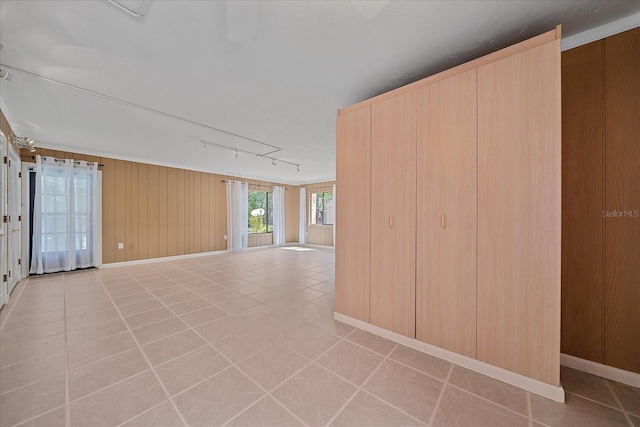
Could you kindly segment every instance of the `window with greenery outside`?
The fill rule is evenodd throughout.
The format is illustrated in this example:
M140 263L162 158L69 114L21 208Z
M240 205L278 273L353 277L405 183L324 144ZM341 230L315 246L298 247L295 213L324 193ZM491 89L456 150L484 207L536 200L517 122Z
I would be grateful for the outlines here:
M333 193L330 192L311 193L310 224L315 225L332 225L334 221L334 212Z
M250 234L255 233L269 233L273 232L273 196L272 192L253 190L248 191L248 231Z

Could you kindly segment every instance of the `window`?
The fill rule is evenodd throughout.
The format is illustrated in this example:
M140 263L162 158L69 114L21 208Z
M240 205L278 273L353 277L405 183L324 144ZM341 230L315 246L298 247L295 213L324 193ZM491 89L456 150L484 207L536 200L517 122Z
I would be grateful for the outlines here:
M272 192L252 190L249 190L248 195L248 231L250 234L255 233L269 233L273 232L273 196Z
M315 225L333 225L334 213L333 196L332 192L321 192L317 193L311 193L310 224Z

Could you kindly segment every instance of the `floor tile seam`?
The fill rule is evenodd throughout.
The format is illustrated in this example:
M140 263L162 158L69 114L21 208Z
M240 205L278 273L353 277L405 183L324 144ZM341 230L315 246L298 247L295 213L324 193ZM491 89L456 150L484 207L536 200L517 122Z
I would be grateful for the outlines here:
M139 417L150 412L167 403L171 404L170 403L168 398L159 403L136 415L117 425L117 427L121 427L123 426L134 419Z
M63 286L63 297L64 329L64 357L65 385L65 427L70 427L71 424L70 419L70 394L69 371L69 361L68 338L67 310L66 301L66 286ZM63 285L65 276L63 274Z
M7 368L13 367L22 363L29 362L45 355L49 355L54 354L44 349L32 356L30 351L30 355L15 362L5 365L0 366L0 370ZM63 348L59 353L64 353L64 337L61 337L62 344ZM65 335L62 333L58 335ZM4 394L5 392L0 393L0 394Z
M61 409L66 409L64 408L68 405L64 404L54 408L46 411L25 420L23 420L17 423L10 426L11 427L17 427L22 426L36 419L41 416L48 414Z
M530 395L532 394L528 391L525 391L526 406L527 408L528 421L529 427L533 427L533 423L532 408Z
M605 381L607 387L616 402L623 412L624 415L627 421L631 427L635 427L635 425L632 420L631 417L624 406L623 406L621 401L613 389L609 381Z
M157 297L148 291L144 290L146 291L135 294L127 295L121 297L117 297L117 299L122 299L131 297L135 297L136 295L140 295L147 294L151 297L148 299L142 300L131 303L120 304L116 303L114 298L114 305L121 308L129 306L138 303L142 303L153 299Z
M412 418L413 420L426 427L427 423L426 422L421 420L410 414L401 408L398 407L391 403L376 395L372 392L363 388L361 392L368 395L377 400L382 402L387 405L400 412L406 416Z
M197 383L175 395L177 396L219 374L229 369L234 368L239 371L255 385L260 390L264 392L264 395L270 396L274 400L278 402L284 409L298 420L302 421L299 417L286 407L279 402L271 393L271 392L258 383L258 382L237 364L259 352L259 351L239 361L235 362L220 351L194 328L189 325L190 329L202 339L215 351L223 357L230 365L230 366ZM273 389L274 390L287 380L300 372L300 371L313 363L313 361L311 361L306 365ZM238 416L245 411L251 406L263 398L262 396L246 408L245 408L236 415ZM245 324L243 321L234 317L235 321ZM168 306L166 308L173 312ZM307 425L304 421L302 425ZM305 359L309 360L306 356ZM228 423L231 419L227 421Z
M161 380L150 360L146 354L143 350L142 347L133 333L129 325L127 324L118 307L116 309L121 318L125 323L127 330L134 341L138 349L141 353L159 385L169 400L173 408L176 412L185 426L189 425L188 424L182 413L179 410L171 395L164 384ZM112 302L113 304L113 298L110 297ZM101 285L104 287L104 284Z
M21 314L11 313L15 316L11 319L13 320L20 320L33 317L39 315L45 315L53 313L57 311L64 311L64 307L60 307L58 308L53 309L46 311L36 311L32 314L25 314L19 315ZM38 310L35 307L34 310Z
M447 382L447 386L464 392L473 396L474 397L501 408L506 410L514 414L529 420L530 418L528 414L524 414L514 410L482 396L474 393L471 391L460 386ZM458 366L455 363L454 366Z
M388 360L391 353L397 348L398 344L395 344L391 351L386 355L372 371L362 383L360 386L356 386L356 389L346 401L336 412L329 420L324 426L330 426L344 410L353 400L357 395L360 391L364 390L364 387L370 380L379 370L384 363ZM316 362L320 356L313 361ZM322 367L323 369L327 368Z
M221 427L226 427L235 420L265 399L271 399L277 405L283 409L290 415L292 416L304 426L307 427L311 427L305 422L300 418L288 408L281 402L269 393L261 397L253 403L235 415L230 419L223 423Z
M63 372L59 371L57 373L49 375L45 377L38 378L38 379L8 390L4 391L0 393L0 397L7 395L7 394L15 392L26 387L32 386L40 382L49 380L56 377L63 375ZM64 362L62 368L64 371Z
M626 410L621 404L621 403L615 395L614 399L619 406L620 407L615 407L609 404L604 403L596 400L592 398L583 396L574 392L570 392L565 390L565 394L569 394L602 406L615 410L619 412L628 413L631 415L635 415L634 414Z
M0 326L0 333L5 332L4 328L8 320L10 319L14 309L18 303L22 294L24 291L29 282L29 277L27 277L25 282L23 286L21 287L20 292L16 295L16 299L9 308L9 310L4 320Z
M134 378L142 375L146 373L150 372L150 368L147 368L135 373L110 384L90 392L83 395L69 400L69 406L79 401L96 394L114 386L118 385Z
M428 426L432 426L436 416L439 407L445 392L446 388L448 384L454 368L454 364L452 362L448 373L443 383L443 385L440 391L440 393L427 424Z
M384 357L390 357L397 345L393 345L395 346L386 354L384 354L365 346L365 345L349 340L348 337L353 331L343 338L349 343L369 351L379 356ZM355 328L354 331L359 329L360 328ZM394 361L396 360L394 359L390 359Z

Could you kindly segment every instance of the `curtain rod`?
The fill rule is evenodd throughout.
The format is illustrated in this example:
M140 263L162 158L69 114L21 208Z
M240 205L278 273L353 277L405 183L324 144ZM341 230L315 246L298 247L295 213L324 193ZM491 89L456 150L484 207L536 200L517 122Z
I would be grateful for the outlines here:
M248 185L256 186L260 187L264 187L273 188L273 186L258 184L248 183ZM225 180L221 180L221 182L231 182L233 181ZM288 190L290 189L286 187L282 187L286 190Z
M65 159L61 159L53 158L55 162L61 161L65 161ZM83 162L79 161L74 161L74 164L80 164ZM98 167L104 167L104 164L98 163ZM93 162L88 162L84 161L88 164L86 165L90 165ZM31 157L34 161L36 158L35 156L31 156ZM48 158L46 157L42 157L42 159L46 160Z

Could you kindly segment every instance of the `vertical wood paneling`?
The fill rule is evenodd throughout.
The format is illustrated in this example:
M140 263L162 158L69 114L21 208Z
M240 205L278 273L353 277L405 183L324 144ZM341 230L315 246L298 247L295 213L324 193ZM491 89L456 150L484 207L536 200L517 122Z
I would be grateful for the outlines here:
M127 261L129 261L141 259L139 252L140 225L139 216L139 186L138 182L139 176L139 163L130 162L131 166L131 180L127 180L131 189L131 203L128 209L131 214L131 240L126 243L130 249L130 254Z
M178 169L176 174L177 180L177 222L177 254L182 255L186 253L187 230L186 211L186 171L182 169Z
M418 103L417 154L417 195L419 216L417 220L416 321L416 338L427 343L474 358L476 354L476 270L477 166L477 126L476 69L436 82L421 89Z
M123 208L125 212L125 237L124 244L125 260L128 261L132 259L133 226L132 221L132 190L134 185L132 184L133 180L132 174L133 162L125 162L125 203Z
M478 69L478 218L477 358L483 361L555 386L559 386L560 350L560 331L561 191L561 108L560 39L482 67Z
M410 92L373 105L372 110L371 163L371 188L376 190L375 209L371 209L371 242L376 242L371 244L371 291L370 320L373 324L409 337L415 337L415 266L416 194L416 92Z
M217 242L216 241L217 236L216 221L219 219L220 215L219 211L217 211L216 201L217 197L217 191L216 181L217 175L210 174L208 175L209 181L209 208L207 217L209 222L209 247L211 251L215 251Z
M202 226L202 202L201 179L200 180L201 172L194 172L193 177L194 188L193 192L194 196L194 218L195 232L193 236L194 238L194 243L193 252L202 252L202 235L203 231Z
M207 252L213 250L210 246L210 240L209 205L210 196L209 179L209 174L203 173L199 173L200 183L200 222L201 226L200 239L200 250L203 252Z
M217 222L216 230L217 230L216 250L227 250L227 242L224 237L227 233L226 226L227 223L226 218L226 185L221 181L227 177L220 177L216 182L217 189L216 206L218 206L218 211L220 214L219 218Z
M159 237L159 229L158 225L159 219L158 190L158 166L154 165L149 165L147 169L148 176L147 195L147 209L148 231L147 237L148 247L148 258L157 258L159 255L158 247Z
M123 245L123 249L118 249L118 243L122 243L125 244L126 238L126 188L127 183L126 178L126 162L121 160L116 160L115 163L115 215L115 238L116 242L115 257L116 262L122 262L126 260L126 252Z
M603 262L604 250L604 220L601 213L604 208L604 128L603 105L603 40L562 52L562 304L562 326L561 349L564 353L601 363L604 362Z
M197 253L196 246L197 229L200 225L196 223L196 204L195 181L195 177L197 172L193 171L188 171L188 193L189 197L188 202L188 215L189 237L189 243L188 247L189 253Z
M239 178L113 159L46 149L38 149L38 155L62 158L86 159L86 161L102 163L103 186L103 264L226 249L226 188L222 180ZM297 222L298 208L297 193L292 203L288 193L285 197L287 230L293 228L297 239ZM318 236L319 241L331 245L331 233L321 232ZM33 162L32 153L22 149L20 154L25 162ZM256 244L271 244L272 236L262 236L256 239ZM282 185L263 181L240 179L251 183L269 186ZM331 183L313 184L330 192ZM118 250L116 245L120 242L124 243L124 250ZM290 217L296 218L296 223L292 225L288 223Z
M115 211L116 207L116 181L115 160L106 158L102 158L100 163L105 164L102 175L103 188L102 195L102 202L103 210L102 214L103 240L103 246L102 253L103 263L111 263L116 262L116 246L114 243L116 239L116 215Z
M164 257L168 256L168 233L169 229L168 220L168 167L159 167L158 170L158 257Z
M145 259L150 258L148 252L148 235L149 231L148 222L148 200L147 196L148 188L148 178L147 173L148 165L142 163L138 165L138 204L139 232L138 236L139 248L139 259Z
M608 38L604 42L605 76L606 210L610 213L605 222L605 273L605 364L640 373L640 174L640 27Z
M178 254L178 176L177 174L178 170L174 168L168 168L167 175L167 247L167 252L168 256L174 256Z

